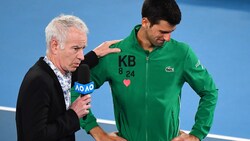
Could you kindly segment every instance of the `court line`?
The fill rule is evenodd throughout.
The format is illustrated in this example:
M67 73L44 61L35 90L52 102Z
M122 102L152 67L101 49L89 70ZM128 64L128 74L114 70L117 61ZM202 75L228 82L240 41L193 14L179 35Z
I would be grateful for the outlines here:
M212 138L214 138L226 140L241 141L250 141L250 139L240 138L227 136L212 134L208 134L207 137ZM97 119L97 122L100 123L106 124L115 125L115 121L102 119ZM0 110L14 112L16 111L16 109L11 107L0 106ZM184 132L189 133L190 131L183 130Z
M16 112L16 108L8 107L0 106L0 110L5 111L7 111Z

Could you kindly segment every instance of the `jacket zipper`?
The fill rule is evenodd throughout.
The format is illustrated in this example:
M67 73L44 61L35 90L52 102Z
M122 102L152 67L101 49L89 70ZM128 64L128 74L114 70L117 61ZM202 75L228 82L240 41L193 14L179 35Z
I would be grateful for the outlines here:
M148 65L149 61L148 63L149 59L149 54L147 51L146 55L147 53L146 60L146 86L145 90L146 88L145 93L145 114L146 120L147 122L148 112L147 98L148 96ZM146 133L145 137L146 141L148 141L148 130L147 126L148 126L146 121Z

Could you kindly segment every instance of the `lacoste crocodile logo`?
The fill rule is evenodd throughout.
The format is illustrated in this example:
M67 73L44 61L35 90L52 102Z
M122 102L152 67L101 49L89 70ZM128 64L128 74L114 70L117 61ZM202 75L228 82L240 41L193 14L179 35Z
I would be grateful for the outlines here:
M165 69L166 72L174 72L174 68L170 67L172 66L167 66Z

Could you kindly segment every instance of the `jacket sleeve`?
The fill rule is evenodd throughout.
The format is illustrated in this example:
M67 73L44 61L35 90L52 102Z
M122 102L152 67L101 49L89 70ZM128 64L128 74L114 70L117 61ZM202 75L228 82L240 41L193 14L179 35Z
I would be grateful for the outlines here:
M86 117L84 117L79 120L80 122L80 126L82 129L86 129L85 130L88 134L90 130L95 127L98 126L95 116L92 114L91 109L89 113ZM79 94L76 92L75 91L73 86L71 89L71 102L74 102L77 98L78 96L79 98Z
M213 80L211 76L208 72L202 65L192 50L189 47L184 65L184 74L185 80L200 97L200 99L198 109L195 116L195 124L194 124L190 133L191 134L197 137L201 140L206 137L212 125L214 114L215 109L218 97L218 89L217 89Z

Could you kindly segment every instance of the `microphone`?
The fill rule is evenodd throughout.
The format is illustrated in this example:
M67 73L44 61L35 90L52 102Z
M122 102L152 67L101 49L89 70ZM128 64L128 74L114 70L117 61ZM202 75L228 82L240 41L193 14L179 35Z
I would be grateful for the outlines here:
M92 93L94 90L94 82L90 81L90 70L88 65L84 64L83 64L79 66L78 70L78 74L77 79L78 77L78 82L75 82L74 86L75 90L78 93L82 95L80 96L84 96L84 95Z
M94 90L94 82L91 82L90 79L90 73L89 66L85 64L83 64L79 66L77 76L78 82L75 82L74 87L75 87L75 91L83 96L87 94L89 94L93 92ZM85 116L81 119L86 120L87 116Z

